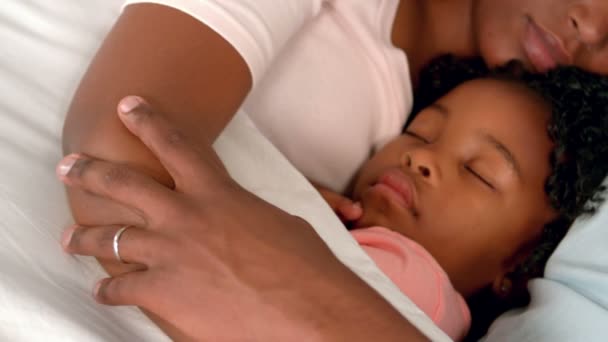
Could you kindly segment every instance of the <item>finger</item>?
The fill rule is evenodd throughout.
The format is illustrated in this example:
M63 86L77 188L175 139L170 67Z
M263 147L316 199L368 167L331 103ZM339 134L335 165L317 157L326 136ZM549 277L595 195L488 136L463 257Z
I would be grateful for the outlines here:
M339 213L340 206L344 203L345 200L350 201L340 194L339 194L334 191L325 188L320 186L316 186L317 190L334 212Z
M116 226L81 227L76 225L64 230L62 238L62 246L67 253L88 256L93 256L101 259L110 260L117 260L114 251L114 239L117 233L122 227ZM150 266L156 264L154 251L158 249L160 237L154 233L140 228L130 227L120 235L118 242L118 248L119 254L123 262L141 264L146 266Z
M361 205L359 203L355 203L349 200L342 203L339 207L339 212L342 217L347 221L353 221L358 220L362 216L363 212Z
M127 273L114 277L100 280L95 286L93 291L93 295L96 301L101 304L113 306L126 305L133 305L146 308L146 298L155 297L150 295L149 292L152 285L152 271L142 271Z
M140 97L134 96L128 96L121 101L118 107L119 116L128 129L135 135L139 137L142 141L155 155L170 174L174 180L178 189L183 189L188 187L187 183L194 181L205 181L204 176L215 175L219 172L222 176L228 176L227 172L216 153L211 146L212 142L195 147L180 131L176 129L166 117L156 111L144 100ZM208 171L214 171L211 175Z
M145 174L136 171L123 164L111 163L76 154L70 154L58 164L57 171L58 176L67 186L76 187L98 196L109 199L133 209L149 226L163 219L159 216L166 214L167 210L171 208L176 194Z

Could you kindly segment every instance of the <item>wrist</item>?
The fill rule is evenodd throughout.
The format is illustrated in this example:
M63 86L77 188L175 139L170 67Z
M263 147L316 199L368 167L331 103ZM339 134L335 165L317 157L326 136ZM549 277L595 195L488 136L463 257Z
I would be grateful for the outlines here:
M276 337L280 340L333 341L367 341L377 339L384 341L401 341L405 339L409 341L426 341L427 339L375 291L339 261L312 230L308 233L314 234L315 244L309 241L306 256L298 259L298 266L294 272L294 260L284 259L285 263L273 264L273 272L277 272L278 266L289 275L280 288L269 293L266 299L281 317L283 330Z

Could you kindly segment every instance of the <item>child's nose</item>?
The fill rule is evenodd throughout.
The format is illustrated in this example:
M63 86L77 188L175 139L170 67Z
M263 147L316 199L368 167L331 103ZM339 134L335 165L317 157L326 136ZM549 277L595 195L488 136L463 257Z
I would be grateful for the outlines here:
M425 166L419 166L419 170L420 174L424 177L429 177L431 176L431 172L430 169Z
M411 172L419 174L422 178L431 183L435 184L440 180L441 176L441 171L433 152L426 149L420 149L415 151L411 151L406 154L405 161L406 165Z

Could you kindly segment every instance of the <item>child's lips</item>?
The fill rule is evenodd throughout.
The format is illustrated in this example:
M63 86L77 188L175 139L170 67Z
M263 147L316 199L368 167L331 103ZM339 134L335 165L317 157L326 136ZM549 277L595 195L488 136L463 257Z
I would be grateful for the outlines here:
M413 213L417 213L417 191L413 179L412 179L402 171L398 169L392 169L385 172L379 177L377 183L373 186L375 187L400 206L413 212Z

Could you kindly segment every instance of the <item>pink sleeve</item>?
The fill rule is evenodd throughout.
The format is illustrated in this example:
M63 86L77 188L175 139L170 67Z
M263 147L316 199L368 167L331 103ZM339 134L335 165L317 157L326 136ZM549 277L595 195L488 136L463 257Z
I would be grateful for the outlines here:
M299 31L305 23L316 15L320 10L323 0L127 0L123 6L138 3L155 3L175 8L188 14L212 28L231 44L244 58L251 71L254 83L259 81L272 61L285 45L289 39Z
M352 235L376 264L400 289L406 295L445 332L454 340L458 340L464 337L470 325L470 313L463 298L452 286L447 275L431 255L420 245L402 235L382 227L373 227L371 228L353 230Z

